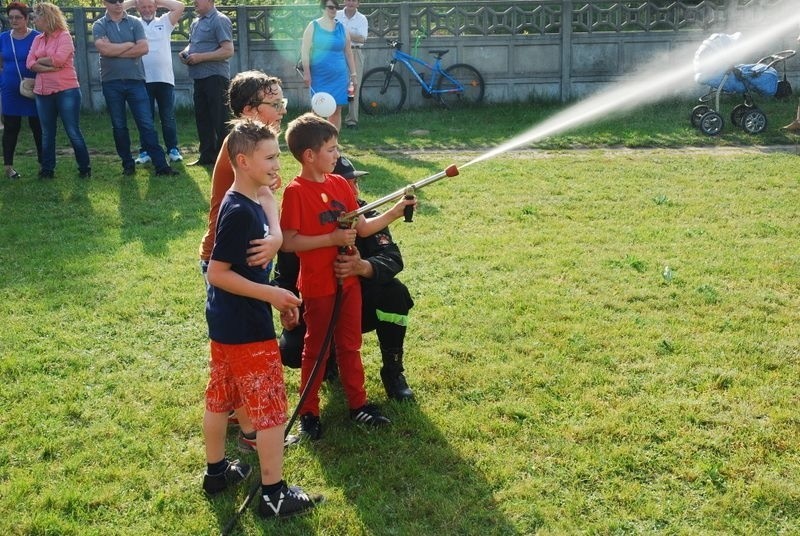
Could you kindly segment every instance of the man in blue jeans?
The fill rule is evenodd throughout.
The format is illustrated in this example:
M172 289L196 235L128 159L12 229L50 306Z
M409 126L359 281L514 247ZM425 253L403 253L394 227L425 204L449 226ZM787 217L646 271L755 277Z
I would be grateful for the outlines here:
M149 50L141 59L144 67L146 87L150 101L151 112L155 122L155 108L157 104L163 139L168 158L173 162L183 160L178 144L178 138L175 114L175 77L172 58L171 35L183 14L186 6L180 0L126 0L122 3L126 11L135 6L138 11L144 28ZM149 154L140 147L140 153L135 162L140 165L151 161ZM159 8L168 10L160 16L156 16Z
M95 46L100 54L100 71L103 93L111 119L116 150L122 161L123 175L134 175L135 163L131 153L131 142L127 126L126 103L138 128L142 148L148 152L155 166L156 174L169 176L179 174L167 164L164 151L160 146L155 128L145 83L145 75L141 57L148 52L148 44L141 21L124 13L123 0L104 0L107 13L93 24L93 34Z

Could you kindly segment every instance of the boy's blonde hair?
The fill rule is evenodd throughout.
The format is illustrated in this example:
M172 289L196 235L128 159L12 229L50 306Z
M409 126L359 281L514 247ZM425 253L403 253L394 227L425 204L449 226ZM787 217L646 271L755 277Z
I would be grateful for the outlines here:
M310 112L302 115L289 123L285 136L287 145L291 153L298 162L303 163L302 155L308 148L315 152L319 150L323 144L335 137L338 137L339 132L333 124L326 120Z
M228 155L233 167L237 167L236 156L240 154L247 156L252 155L259 143L265 140L275 140L277 137L276 133L270 126L266 125L260 121L250 118L236 119L230 122L231 129L228 135L227 144Z

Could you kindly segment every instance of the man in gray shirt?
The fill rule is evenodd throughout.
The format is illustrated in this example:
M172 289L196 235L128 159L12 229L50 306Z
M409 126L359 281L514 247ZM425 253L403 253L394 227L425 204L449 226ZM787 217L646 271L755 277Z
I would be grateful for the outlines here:
M158 175L178 175L177 171L171 168L159 143L145 85L145 72L140 58L148 52L147 39L141 22L125 13L121 0L104 0L106 14L95 22L92 29L95 46L100 54L100 73L103 93L111 120L116 150L122 161L123 175L134 175L135 163L131 153L131 142L127 125L126 102L130 110L139 132L141 144L151 157Z
M179 55L182 62L188 66L188 72L194 83L194 108L196 124L200 143L198 159L188 165L214 165L227 132L227 123L229 115L226 99L230 76L229 59L234 53L232 26L230 19L215 8L213 0L194 0L195 11L198 16L190 26L189 44Z

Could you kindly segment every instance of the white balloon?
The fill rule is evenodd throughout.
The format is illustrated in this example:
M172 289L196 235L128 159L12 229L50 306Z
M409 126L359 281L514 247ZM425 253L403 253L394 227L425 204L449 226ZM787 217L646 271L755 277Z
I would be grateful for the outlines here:
M312 111L321 117L326 118L330 117L335 111L337 106L335 100L329 93L321 92L316 92L311 100Z

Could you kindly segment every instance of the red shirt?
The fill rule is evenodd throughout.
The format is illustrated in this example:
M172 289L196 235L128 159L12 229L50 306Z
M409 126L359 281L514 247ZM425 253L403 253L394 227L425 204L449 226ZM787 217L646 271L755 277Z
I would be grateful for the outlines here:
M337 218L343 213L359 209L356 198L348 182L339 175L326 174L324 182L313 182L298 176L286 187L283 196L280 222L282 230L296 230L299 235L314 236L328 234L336 230L338 226ZM335 293L337 284L333 268L338 249L335 245L296 253L300 260L300 272L298 280L298 287L303 297L310 298L328 296ZM358 278L353 276L345 279L344 286L358 284Z

